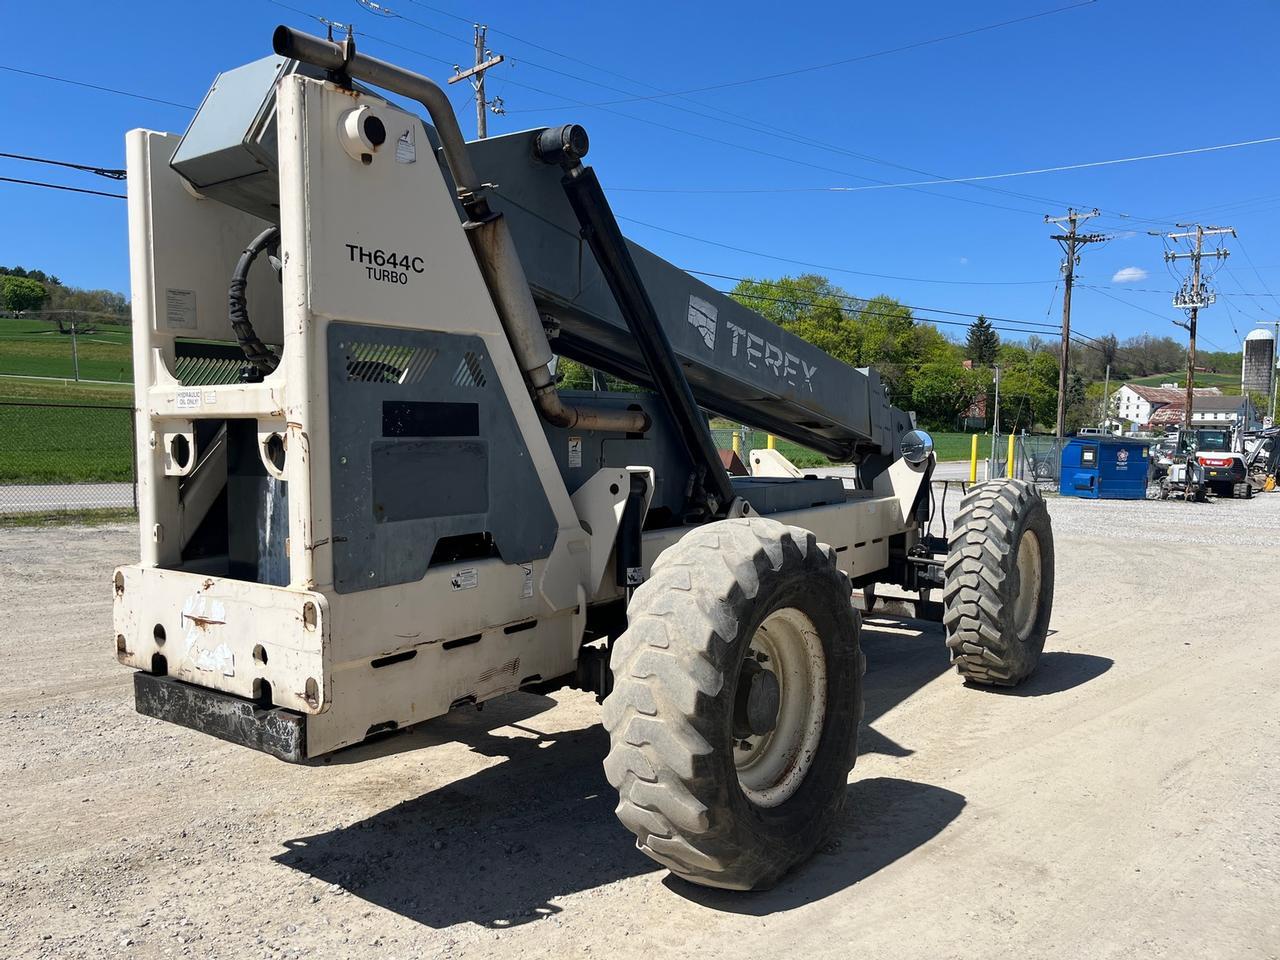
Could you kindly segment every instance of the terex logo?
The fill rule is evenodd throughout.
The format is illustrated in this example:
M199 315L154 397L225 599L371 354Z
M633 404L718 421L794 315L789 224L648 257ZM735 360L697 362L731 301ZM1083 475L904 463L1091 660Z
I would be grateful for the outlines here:
M801 379L812 393L813 387L812 381L817 368L791 353L783 351L779 346L765 341L762 337L726 319L725 326L732 333L731 356L738 357L741 351L748 367L759 368L761 363L779 378L792 386L798 386Z

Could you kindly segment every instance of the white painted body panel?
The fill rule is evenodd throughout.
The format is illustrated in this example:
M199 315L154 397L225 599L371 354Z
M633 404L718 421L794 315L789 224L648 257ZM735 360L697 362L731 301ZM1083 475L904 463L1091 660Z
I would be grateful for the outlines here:
M282 347L281 364L263 383L200 388L198 400L171 375L174 332L165 326L165 289L195 289L198 336L229 340L224 290L239 251L265 224L188 191L166 163L178 138L136 130L128 137L139 475L140 563L119 569L114 621L119 661L137 669L152 669L158 653L176 679L249 698L269 682L274 703L307 714L307 753L312 757L361 740L372 730L402 727L574 670L590 603L623 596L612 575L613 545L632 473L653 478L648 465L604 470L570 497L456 212L452 196L415 117L387 103L293 75L278 87L281 285L261 266L253 273L251 315L264 340ZM549 556L525 565L486 560L432 568L420 581L340 594L334 590L326 331L332 321L473 335L482 338L512 409L525 455L534 466L559 530ZM180 476L165 467L164 436L192 436L195 419L256 418L261 441L277 431L285 438L285 467L270 472L288 482L288 586L271 586L175 569L198 516L186 516L178 495ZM777 516L836 546L841 568L858 577L887 564L889 537L914 526L908 517L921 473L899 463L869 498ZM344 116L359 104L377 113L387 127L387 143L364 164L339 141ZM362 255L370 250L410 257L404 283L371 275ZM676 528L644 535L644 566L686 531ZM406 128L419 133L415 163L396 159L395 141ZM780 456L770 461L769 475L796 475ZM202 305L220 296L222 317L206 314Z

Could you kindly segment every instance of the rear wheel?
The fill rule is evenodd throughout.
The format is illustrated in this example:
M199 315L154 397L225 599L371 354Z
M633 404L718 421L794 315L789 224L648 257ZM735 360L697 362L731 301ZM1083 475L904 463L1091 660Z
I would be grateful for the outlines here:
M945 567L944 620L952 662L967 682L1012 687L1034 672L1045 641L1052 608L1054 580L1054 543L1050 519L1043 498L1032 483L1006 478L975 485L963 499L954 525Z
M759 517L710 523L691 532L657 558L650 579L635 592L628 609L629 627L616 642L610 659L615 683L602 712L612 743L604 769L619 793L618 817L636 836L639 849L678 875L698 884L737 889L764 889L812 853L844 806L848 773L854 764L864 662L859 649L859 618L851 603L848 579L835 568L835 552L804 530Z

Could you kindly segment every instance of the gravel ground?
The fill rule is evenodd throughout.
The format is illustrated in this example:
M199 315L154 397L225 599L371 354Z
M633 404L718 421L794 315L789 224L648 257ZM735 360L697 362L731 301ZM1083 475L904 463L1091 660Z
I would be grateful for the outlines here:
M1013 694L965 689L949 671L937 626L872 618L866 625L867 713L845 816L820 854L768 894L744 895L701 890L672 879L636 851L612 814L614 798L599 768L606 746L592 698L513 696L312 767L297 767L134 714L128 673L114 663L110 638L109 570L135 553L134 530L118 527L0 530L0 792L0 958L619 957L806 956L1160 958L1263 960L1280 957L1280 649L1275 645L1280 494L1245 502L1176 503L1051 500L1058 550L1057 596L1049 648L1035 677Z
M1204 503L1177 501L1118 501L1052 497L1052 512L1057 534L1156 544L1220 544L1272 548L1280 544L1280 495L1259 494L1252 500L1210 499Z

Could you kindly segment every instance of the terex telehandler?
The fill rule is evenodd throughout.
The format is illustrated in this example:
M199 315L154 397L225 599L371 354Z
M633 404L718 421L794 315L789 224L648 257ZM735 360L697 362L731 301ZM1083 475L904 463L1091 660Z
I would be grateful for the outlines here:
M586 156L587 134L574 124L465 143L444 92L430 80L332 41L278 28L273 56L220 75L182 137L137 129L127 136L141 560L114 572L116 653L134 673L137 710L299 763L512 691L577 688L597 694L611 741L605 772L619 794L618 814L645 853L692 882L730 888L764 888L813 851L841 809L855 756L864 663L851 591L878 583L942 594L948 647L957 670L972 684L1016 685L1033 671L1045 640L1053 593L1054 551L1049 515L1033 484L1001 479L969 489L948 537L927 535L933 441L889 400L876 371L844 365L623 237ZM854 490L837 478L803 475L774 450L752 451L752 476L729 476L708 432L707 410L774 433L858 468ZM554 370L559 355L640 386L636 392L560 392ZM431 123L387 100L378 90L420 102Z

